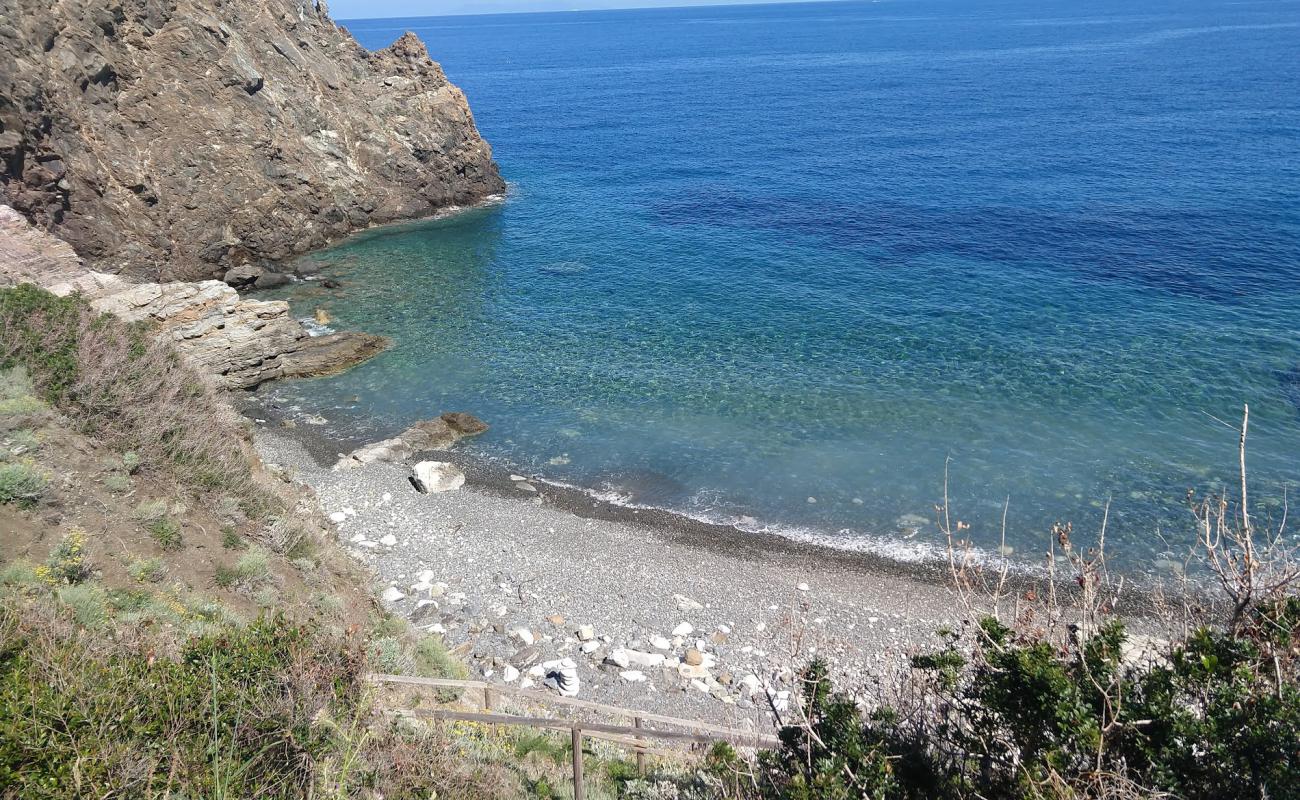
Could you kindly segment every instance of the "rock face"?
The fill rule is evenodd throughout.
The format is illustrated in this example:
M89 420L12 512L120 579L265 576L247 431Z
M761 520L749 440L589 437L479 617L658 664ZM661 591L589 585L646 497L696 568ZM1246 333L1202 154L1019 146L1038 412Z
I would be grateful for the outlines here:
M158 280L217 278L233 270L235 282L259 283L263 265L301 253L362 227L477 201L505 190L488 146L480 137L464 96L445 76L418 39L409 32L386 50L371 54L331 21L321 0L64 0L0 0L0 198L44 230L54 232L102 271Z
M22 216L7 206L0 206L0 286L31 282L61 296L79 291L95 308L130 321L146 320L155 323L162 334L171 337L179 351L224 389L251 388L270 379L324 375L340 372L382 351L389 344L385 338L362 333L339 333L314 338L291 314L285 302L242 299L234 289L218 281L159 283L131 283L118 276L90 270L66 243L32 228Z

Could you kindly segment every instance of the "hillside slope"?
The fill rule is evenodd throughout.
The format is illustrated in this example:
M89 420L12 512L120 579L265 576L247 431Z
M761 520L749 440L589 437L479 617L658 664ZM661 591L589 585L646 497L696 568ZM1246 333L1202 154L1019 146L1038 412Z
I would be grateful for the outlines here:
M38 225L59 235L100 269L165 280L222 277L233 267L282 260L366 225L420 216L499 193L505 186L461 91L450 83L419 40L409 33L386 50L371 54L331 20L323 3L304 0L123 0L107 3L71 0L0 0L0 197Z

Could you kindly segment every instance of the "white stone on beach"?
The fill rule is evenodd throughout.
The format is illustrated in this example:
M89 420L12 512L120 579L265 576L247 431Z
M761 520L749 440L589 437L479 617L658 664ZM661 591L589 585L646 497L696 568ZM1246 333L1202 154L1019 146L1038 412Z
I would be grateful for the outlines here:
M520 671L512 665L506 664L502 670L502 677L505 682L512 683L518 679L520 675Z
M649 641L651 645L657 649L664 650L672 650L672 643L666 638L659 635L651 636Z
M426 493L437 493L451 491L458 489L465 484L465 474L454 465L446 462L424 461L415 465L413 469L412 483L419 492Z
M329 520L335 524L339 524L347 520L347 515L340 511L329 514Z
M389 547L393 547L397 545L397 538L392 534L387 534L379 540L379 544Z
M522 482L528 480L524 477L516 474L512 474L509 476L511 481Z
M620 677L626 682L630 683L643 682L648 680L643 672L636 670L624 670L619 673Z
M743 691L749 696L751 696L758 692L762 687L761 680L755 675L751 673L744 676L739 680Z
M694 631L694 627L688 622L681 622L672 630L672 635L684 637L689 635Z
M704 606L697 601L687 596L680 594L674 594L673 596L679 610L686 612L702 610Z
M536 638L532 631L526 628L518 628L510 632L526 646L534 645Z
M594 653L600 646L600 642L592 640L594 641L589 641L583 642L580 649L583 653L588 654Z
M705 678L709 675L709 671L704 667L700 665L693 665L686 663L679 663L676 668L678 673L682 678L693 679L701 679Z
M407 596L405 593L393 586L390 586L382 593L381 598L385 603L394 603L403 599Z
M810 591L810 587L808 583L804 582L801 582L796 585L797 590L804 592Z
M620 666L636 666L642 668L655 668L663 666L665 661L664 655L660 653L650 653L633 650L620 649L611 654L611 661ZM623 654L621 658L614 658L619 651ZM627 664L618 664L620 660L625 661Z
M628 656L628 651L622 648L617 648L608 654L606 661L622 669L627 669L630 665L630 660Z
M577 629L576 633L579 640L584 641L589 641L595 638L594 626L590 625L582 625Z

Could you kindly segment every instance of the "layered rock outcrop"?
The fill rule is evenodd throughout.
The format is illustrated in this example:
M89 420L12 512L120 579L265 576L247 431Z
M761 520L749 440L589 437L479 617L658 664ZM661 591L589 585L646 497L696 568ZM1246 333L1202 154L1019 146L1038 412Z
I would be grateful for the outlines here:
M271 379L327 375L345 370L385 349L389 343L386 338L363 333L347 332L314 337L292 316L287 302L247 300L223 282L212 280L197 282L133 283L118 276L89 269L67 244L34 228L10 207L0 206L0 287L30 282L62 296L78 291L94 308L129 321L150 321L173 340L178 350L220 387L230 389L251 388Z
M157 280L218 278L239 267L283 260L367 225L420 216L503 192L504 185L465 99L412 33L385 50L371 54L332 22L322 1L302 0L0 0L0 199L68 242L99 270Z

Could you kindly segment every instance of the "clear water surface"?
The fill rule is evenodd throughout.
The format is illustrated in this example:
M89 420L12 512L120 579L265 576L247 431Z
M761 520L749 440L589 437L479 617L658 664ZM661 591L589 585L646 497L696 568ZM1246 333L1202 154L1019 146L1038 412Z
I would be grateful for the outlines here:
M1092 532L1111 501L1111 540L1131 565L1146 565L1189 541L1186 490L1218 487L1235 473L1235 424L1245 401L1252 405L1252 466L1260 514L1279 519L1285 492L1300 483L1300 4L1293 0L902 1L360 21L345 23L365 46L377 48L414 29L465 92L512 188L506 203L447 219L370 232L313 257L346 286L339 293L300 283L284 293L304 316L324 306L339 326L383 333L398 341L394 350L340 377L272 387L275 399L326 413L335 431L384 433L446 409L473 411L494 425L477 450L514 466L632 502L908 556L939 540L931 519L949 456L953 505L979 545L996 546L1003 503L1009 498L1009 542L1024 559L1042 551L1053 520Z

